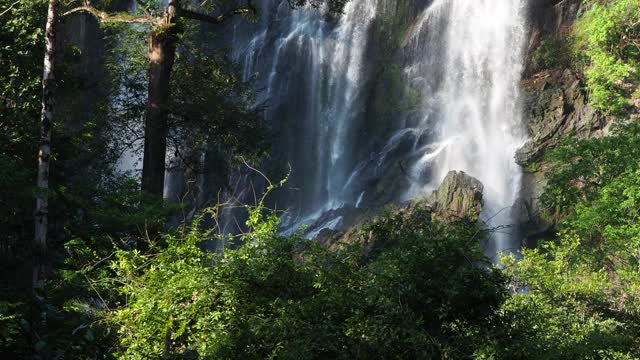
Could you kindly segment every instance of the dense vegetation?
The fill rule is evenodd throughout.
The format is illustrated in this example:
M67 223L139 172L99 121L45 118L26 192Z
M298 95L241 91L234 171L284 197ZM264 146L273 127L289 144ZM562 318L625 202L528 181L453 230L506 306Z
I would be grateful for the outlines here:
M211 238L210 232L199 229L197 222L166 237L164 250L147 254L120 252L114 266L120 279L127 281L122 290L128 299L128 305L115 313L124 357L137 359L158 358L165 352L180 354L191 352L204 358L283 359L319 358L345 359L392 358L459 358L471 355L477 345L476 341L486 333L485 323L506 296L504 277L498 269L486 270L476 228L471 226L448 227L431 221L429 211L419 210L409 218L393 215L371 225L360 235L377 237L389 248L366 256L362 246L353 244L334 251L298 236L282 237L277 234L278 217L257 207L251 209L252 231L242 236L245 246L219 254L201 252L200 244Z
M542 358L595 358L618 359L637 358L640 344L640 267L640 225L637 218L640 207L639 186L640 175L637 158L637 146L640 139L640 127L635 123L617 127L609 137L589 140L568 140L549 154L550 161L556 166L547 174L549 181L543 199L549 213L561 217L557 239L546 242L538 249L523 250L523 259L517 262L514 258L504 259L513 285L527 290L510 298L503 310L507 316L524 316L518 322L523 321L535 331L528 329L527 335L538 341L518 342L524 348L516 350L523 354L536 353Z
M637 87L640 53L640 15L638 11L640 2L636 0L620 0L603 3L595 2L578 22L576 36L579 49L584 51L588 66L585 73L592 103L600 110L621 115L630 105L628 99L632 96L639 96L633 93Z
M179 206L149 201L140 190L140 177L118 171L117 161L123 151L140 151L131 139L138 138L146 100L146 31L121 24L102 30L104 52L99 72L89 86L78 64L84 61L77 44L64 42L58 63L58 113L69 115L55 124L50 188L51 216L46 283L34 289L31 282L36 169L46 2L41 0L0 0L0 317L0 357L48 359L234 359L419 359L640 359L640 126L630 112L638 96L640 0L588 1L571 37L545 39L534 56L536 70L571 66L583 76L591 104L603 113L617 117L608 136L594 139L565 138L545 159L547 185L541 200L546 216L556 224L555 234L521 253L524 257L504 256L500 268L490 264L481 247L489 233L475 224L437 222L427 208L417 207L408 213L391 210L367 224L344 243L328 245L278 233L279 214L265 208L264 200L246 208L246 232L235 237L223 236L214 224L224 205L215 205L173 227L165 226L183 210ZM221 174L226 174L238 156L255 160L265 155L267 130L247 105L252 102L251 84L242 83L225 51L206 47L206 33L197 25L185 26L181 32L168 106L170 148L174 151L218 151ZM69 100L84 94L95 99L81 106ZM209 251L225 242L224 251ZM337 12L345 2L332 3Z

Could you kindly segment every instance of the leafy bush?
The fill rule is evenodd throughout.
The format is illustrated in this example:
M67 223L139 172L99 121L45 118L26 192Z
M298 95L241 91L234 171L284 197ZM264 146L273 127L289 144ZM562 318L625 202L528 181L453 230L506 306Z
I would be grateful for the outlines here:
M551 69L563 66L571 66L575 59L570 46L572 40L556 36L545 36L542 40L539 46L535 51L532 56L531 64L533 71L540 71L546 69Z
M210 230L202 230L197 223L165 238L166 249L155 248L148 254L132 251L120 251L113 267L126 284L122 290L128 301L112 317L120 327L121 345L120 357L130 359L192 356L201 358L288 359L334 358L338 359L393 358L460 358L472 355L486 331L483 327L506 296L500 271L491 269L482 254L477 228L465 226L447 226L430 221L430 214L425 210L418 211L409 218L399 215L389 214L371 225L362 233L375 238L387 248L381 252L367 253L361 245L345 244L336 250L329 250L318 243L306 241L299 236L285 237L277 235L278 218L258 207L251 210L251 232L243 236L244 246L218 254L201 251L203 243L215 238Z
M589 64L585 72L587 83L590 93L590 101L595 108L604 112L618 115L623 114L629 106L627 99L629 92L624 85L638 76L638 62L640 58L640 49L637 44L640 39L640 14L637 10L640 6L640 0L614 0L607 2L592 1L587 10L576 24L576 32L579 48L583 50L589 60Z
M640 140L640 122L616 125L609 137L586 140L567 139L548 156L552 167L547 175L549 181L542 198L543 203L559 222L558 239L545 242L539 249L523 250L523 258L505 257L503 261L515 292L502 307L499 317L503 325L497 327L496 344L488 353L498 358L577 359L637 359L640 355L640 231L638 219L640 204L640 165L638 161Z
M600 188L595 200L579 202L574 213L562 222L562 230L557 241L547 243L541 249L523 250L523 259L517 261L512 257L504 260L510 275L516 284L522 287L526 293L513 295L503 308L502 316L514 322L510 328L516 331L510 337L498 336L503 342L506 338L519 339L503 346L513 354L535 354L538 359L637 359L640 353L640 225L637 220L640 207L640 171L636 166Z
M612 127L610 136L585 140L570 137L563 139L561 144L547 154L547 162L553 167L546 175L548 182L541 199L544 208L551 215L558 215L563 216L574 211L575 207L581 202L588 203L597 199L603 186L609 183L626 171L634 169L638 166L637 160L640 156L640 123L634 121L627 124L616 124Z

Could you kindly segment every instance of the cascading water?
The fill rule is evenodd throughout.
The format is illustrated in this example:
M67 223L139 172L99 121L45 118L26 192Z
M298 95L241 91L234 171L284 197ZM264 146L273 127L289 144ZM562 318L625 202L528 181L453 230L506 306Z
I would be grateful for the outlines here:
M485 210L481 218L493 227L511 224L509 208L516 198L520 184L520 171L513 158L516 149L524 140L520 110L518 86L523 65L523 52L527 34L526 21L527 0L422 0L407 6L424 11L421 15L405 20L412 23L404 36L397 54L390 61L404 69L404 80L422 96L418 111L397 114L389 123L382 126L363 109L368 108L370 84L377 82L368 74L377 47L370 43L375 22L381 13L402 5L393 0L351 0L337 19L325 12L311 9L292 10L286 1L266 0L261 2L262 18L255 27L238 26L234 34L234 53L243 70L245 79L254 79L259 93L257 104L266 104L266 120L274 130L276 141L267 172L282 175L287 163L293 168L288 184L289 189L276 200L278 208L286 207L294 210L288 226L316 222L309 236L317 234L322 228L340 228L346 208L374 207L424 194L436 188L449 170L462 170L482 181L485 186ZM516 247L509 243L515 238L498 232L487 250L490 255ZM359 137L367 132L372 140L368 143Z
M435 128L436 150L424 153L414 166L413 171L416 176L428 169L431 181L426 184L416 183L409 192L409 196L437 187L449 170L462 170L479 179L485 185L485 210L481 217L490 227L501 227L512 224L510 210L519 192L521 170L514 162L514 153L524 141L519 97L519 82L523 68L523 55L527 32L526 23L526 0L438 0L425 10L420 22L419 29L412 40L413 49L423 54L422 59L407 68L407 74L422 90L424 99L423 118L418 126L421 130ZM504 251L515 251L519 247L511 243L510 230L499 230L486 252L491 255Z
M351 150L348 145L353 129L351 125L360 112L361 101L359 97L362 83L364 52L366 47L369 27L376 14L377 0L350 0L337 20L325 11L306 8L292 10L286 1L267 1L262 2L263 15L260 29L256 31L247 45L236 49L236 57L242 65L245 80L257 76L257 88L262 89L259 101L267 104L266 119L274 129L280 143L275 146L275 162L282 168L284 164L290 164L293 170L288 183L290 189L281 203L295 210L291 223L312 219L322 212L342 205L341 190L353 165Z

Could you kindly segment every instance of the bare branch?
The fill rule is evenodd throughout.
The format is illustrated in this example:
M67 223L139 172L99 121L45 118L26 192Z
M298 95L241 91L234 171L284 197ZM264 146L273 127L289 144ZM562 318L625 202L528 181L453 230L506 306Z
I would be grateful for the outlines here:
M0 17L4 15L10 11L15 5L19 4L20 0L17 0L13 3L6 9L0 13Z
M242 162L250 169L256 172L264 178L270 186L273 186L272 182L269 179L264 173L250 166L242 156L241 158Z
M249 6L234 9L224 13L216 16L212 16L192 11L187 9L179 8L177 10L178 15L195 20L206 22L212 24L221 24L230 18L237 15L252 14L256 14L257 12L256 8L251 4L247 5Z
M132 16L125 14L110 14L106 12L99 10L92 6L81 6L68 11L63 14L63 16L67 16L74 13L83 12L87 12L91 14L97 18L100 22L107 23L137 23L157 25L161 23L163 19L156 17L146 16L140 17Z

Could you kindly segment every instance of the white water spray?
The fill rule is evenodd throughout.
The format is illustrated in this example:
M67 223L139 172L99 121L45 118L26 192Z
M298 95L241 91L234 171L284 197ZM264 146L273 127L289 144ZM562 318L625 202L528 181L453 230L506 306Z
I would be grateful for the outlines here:
M417 32L413 42L427 41L426 47L416 46L427 51L421 63L410 67L407 72L411 76L421 78L425 102L423 127L436 127L436 142L446 145L433 152L425 154L415 167L414 172L423 171L425 166L430 166L432 179L426 187L417 185L411 190L413 194L436 188L450 170L462 170L479 179L485 186L485 210L482 218L491 227L511 225L510 207L516 199L520 185L521 171L514 161L515 150L524 142L524 132L522 128L519 87L523 65L523 53L527 34L526 21L526 0L441 0L433 3L423 14L421 26L428 34L422 37L423 31ZM504 251L515 250L507 229L498 232L486 253L492 254ZM433 80L423 80L434 78L434 71L440 71L443 77Z
M523 52L526 39L526 0L434 0L418 17L403 44L402 57L406 76L413 88L421 90L423 101L420 119L398 114L397 123L375 129L386 128L389 134L380 134L370 145L358 138L370 119L363 120L366 97L368 50L371 26L385 3L374 0L350 0L336 23L321 12L308 9L292 10L277 0L263 0L263 17L259 27L236 52L246 79L256 76L261 93L260 100L268 102L267 120L278 132L279 140L275 163L291 163L294 172L288 182L292 189L284 198L286 207L297 210L292 223L310 223L328 213L325 222L332 227L341 207L373 206L396 200L405 189L409 198L434 190L450 170L462 170L482 181L485 186L485 212L482 217L492 226L510 225L510 210L520 187L520 171L513 158L516 149L524 142L518 88L523 65ZM488 254L510 249L509 236L496 236ZM379 191L389 191L393 196L381 196ZM392 181L379 182L389 176L397 178ZM364 151L357 146L373 145Z
M237 49L237 57L242 66L245 80L257 73L263 82L257 86L262 88L260 100L268 103L266 118L279 134L282 140L277 151L284 152L279 161L292 164L293 172L287 185L294 189L284 205L295 209L301 219L342 205L341 190L353 166L349 141L353 138L352 124L359 113L359 96L362 89L364 56L371 24L376 15L378 0L352 0L347 3L342 14L335 22L325 9L300 8L292 11L286 2L276 3L268 0L264 0L262 27L244 47Z

